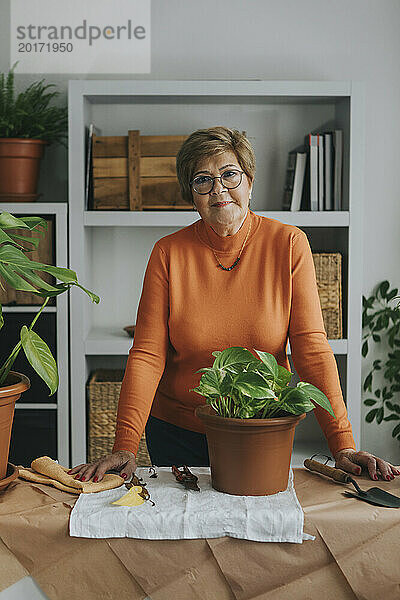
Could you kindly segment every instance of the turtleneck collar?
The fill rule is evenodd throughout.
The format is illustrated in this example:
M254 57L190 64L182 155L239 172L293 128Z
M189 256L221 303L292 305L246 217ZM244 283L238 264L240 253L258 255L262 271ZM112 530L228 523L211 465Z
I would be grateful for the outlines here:
M248 210L244 222L238 231L233 235L225 236L221 236L216 233L208 223L201 219L196 223L197 227L197 233L203 243L218 252L228 254L234 252L239 252L248 232L251 223L251 229L249 237L247 241L249 241L258 227L258 220L256 215L250 210Z

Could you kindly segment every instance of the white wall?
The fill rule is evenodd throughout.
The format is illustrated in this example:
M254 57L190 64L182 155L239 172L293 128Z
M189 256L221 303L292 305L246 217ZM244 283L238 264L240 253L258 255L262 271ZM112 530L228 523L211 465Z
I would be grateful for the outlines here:
M250 78L293 80L361 80L365 82L366 98L366 146L364 217L364 259L363 294L369 296L378 282L388 279L393 287L400 284L399 275L400 237L398 233L400 214L398 175L400 160L400 71L399 67L400 45L400 1L394 0L283 0L277 2L270 0L152 0L152 73L137 77L145 79L217 79ZM47 154L40 185L45 201L67 200L67 177L66 154L61 148ZM364 423L363 448L396 463L400 463L400 445L391 438L392 423L378 425ZM10 0L0 0L0 72L9 68L9 24ZM65 96L68 76L46 75L48 81L57 82ZM25 85L36 77L17 75L18 85ZM96 79L105 77L82 74L81 78ZM118 74L110 74L110 78L127 78Z

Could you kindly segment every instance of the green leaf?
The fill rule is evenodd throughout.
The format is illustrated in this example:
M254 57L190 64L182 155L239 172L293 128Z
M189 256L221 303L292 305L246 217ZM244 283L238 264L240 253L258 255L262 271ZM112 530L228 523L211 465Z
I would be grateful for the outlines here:
M290 382L293 374L284 367L280 365L278 365L278 377L276 380L275 384L277 388L280 391L286 387Z
M48 346L40 337L37 333L32 330L30 330L24 325L21 330L21 341L23 349L28 360L31 365L38 374L45 382L48 386L50 390L50 396L56 392L59 384L59 379L57 365Z
M368 352L368 341L366 340L362 346L362 356L365 357L367 356Z
M231 366L243 363L253 362L257 360L255 356L248 350L244 348L240 347L232 347L222 350L216 357L212 368L221 369L225 369Z
M386 294L390 286L389 282L386 280L382 282L379 287L379 292L382 298L386 298Z
M393 438L400 433L400 423L393 429L392 434L392 436Z
M370 373L366 378L364 382L363 389L365 391L370 390L372 382L372 373Z
M243 372L233 379L234 386L242 393L252 398L274 398L276 394L262 377L256 373L252 372Z
M13 270L15 268L22 269L26 269L28 274L31 270L39 271L43 271L51 274L55 276L63 282L73 283L77 283L77 277L75 272L69 269L56 267L30 260L23 252L12 245L6 244L0 248L0 264L7 266L9 270Z
M189 391L196 391L204 396L221 396L220 381L217 373L212 369L210 369L203 374L200 380L199 386Z
M313 385L309 383L303 382L298 382L297 386L306 392L310 400L311 400L323 408L332 416L336 419L335 415L329 400L323 392Z
M275 358L272 354L258 350L255 350L255 351L269 372L273 375L275 381L277 379L279 375L279 371L278 364Z
M246 397L243 400L242 404L237 412L238 418L252 418L260 411L264 408L264 406L271 400L268 398L258 399L254 398Z
M5 229L22 229L20 228L32 229L28 225L23 218L16 217L10 213L6 212L2 212L0 215L0 228ZM34 217L40 221L44 221L45 220L39 217Z
M34 287L13 271L8 265L3 265L0 261L0 274L10 286L14 289L22 291L29 291L35 293L37 289Z
M75 282L76 283L72 283L72 285L75 285L81 289L89 296L92 301L92 302L97 304L100 302L100 298L96 294L85 288L81 285L79 283Z
M370 423L373 421L378 410L379 409L373 409L367 413L366 417L365 417L367 422Z
M296 415L300 414L314 410L315 406L310 400L307 392L300 387L288 387L282 391L279 400L283 400L283 404L280 404L280 408L285 411Z
M381 408L379 408L377 413L376 414L376 420L379 425L382 421L384 413L384 410L382 406Z
M400 415L396 414L392 414L382 419L385 421L400 420Z
M24 250L24 252L29 252L33 250L32 248L28 248L22 245L18 244L15 240L19 239L20 240L24 241L25 243L29 242L35 249L37 249L40 243L40 239L35 237L30 237L28 238L25 236L14 234L10 234L10 238L12 238L12 242L13 244L17 244L17 247ZM1 232L5 233L0 230L0 235L1 237Z
M364 400L364 405L368 406L372 406L376 404L377 401L373 399L368 399Z

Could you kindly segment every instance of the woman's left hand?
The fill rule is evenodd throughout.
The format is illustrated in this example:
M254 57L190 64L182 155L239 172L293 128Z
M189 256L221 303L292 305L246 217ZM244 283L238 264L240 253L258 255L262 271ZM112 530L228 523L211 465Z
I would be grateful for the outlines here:
M378 480L380 475L383 480L392 480L395 476L400 475L400 471L396 466L365 451L357 451L353 449L342 449L335 454L335 467L355 475L360 475L362 467L368 472L371 479Z

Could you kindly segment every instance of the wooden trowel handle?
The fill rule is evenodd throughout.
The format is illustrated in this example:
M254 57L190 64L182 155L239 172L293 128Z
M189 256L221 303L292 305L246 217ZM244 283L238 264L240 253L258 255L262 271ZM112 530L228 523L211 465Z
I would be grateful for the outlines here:
M316 471L325 475L339 482L346 483L349 479L349 474L342 470L337 468L331 467L314 460L309 459L305 459L304 466L308 469L312 471Z

